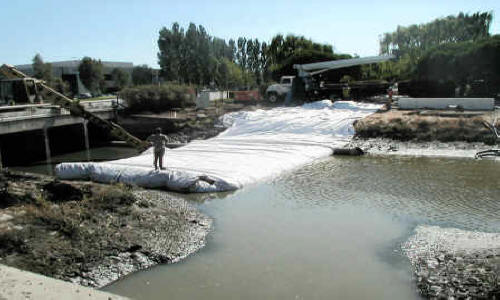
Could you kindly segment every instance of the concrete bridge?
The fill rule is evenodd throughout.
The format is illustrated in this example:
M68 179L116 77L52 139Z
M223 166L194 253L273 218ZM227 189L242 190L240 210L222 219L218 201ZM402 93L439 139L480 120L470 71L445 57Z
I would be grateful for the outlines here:
M51 154L48 130L49 128L81 124L83 133L85 140L85 147L89 150L88 125L88 121L80 117L72 116L68 110L52 104L33 104L29 105L6 106L0 107L0 136L5 135L39 130L43 132L45 145L45 152L47 161L50 161ZM104 100L83 102L79 103L87 110L95 114L104 119L110 120L116 118L116 113L119 106L117 99ZM0 168L2 164L1 147L0 143Z

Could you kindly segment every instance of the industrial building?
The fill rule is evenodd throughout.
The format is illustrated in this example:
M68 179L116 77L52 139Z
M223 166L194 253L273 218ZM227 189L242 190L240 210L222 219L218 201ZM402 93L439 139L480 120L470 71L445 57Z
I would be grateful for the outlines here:
M88 89L83 84L80 79L79 70L78 70L81 60L71 60L69 61L50 62L53 76L59 77L63 80L69 83L72 94L77 95L89 93ZM103 70L105 82L105 86L107 90L112 90L116 88L111 74L113 69L117 68L125 71L131 74L133 67L134 67L132 62L121 62L101 61L103 66ZM16 68L29 76L34 76L33 65L31 64L27 64L23 65L17 65Z

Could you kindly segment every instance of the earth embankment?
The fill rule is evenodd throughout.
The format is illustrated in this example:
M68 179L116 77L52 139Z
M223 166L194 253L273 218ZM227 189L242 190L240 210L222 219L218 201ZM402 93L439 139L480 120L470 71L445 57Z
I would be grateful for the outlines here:
M390 110L388 111L380 111L357 121L354 125L356 132L356 136L363 139L376 138L384 138L402 141L434 141L447 142L460 141L472 143L473 142L481 142L489 145L496 143L496 137L492 134L491 130L484 126L484 122L493 122L495 112L468 112L446 111L408 111Z
M75 182L57 181L47 176L8 172L3 171L0 175L0 263L63 280L70 281L86 286L101 287L125 275L157 264L177 262L204 246L206 237L213 221L184 200L170 193L144 190L124 185L105 185L88 182Z

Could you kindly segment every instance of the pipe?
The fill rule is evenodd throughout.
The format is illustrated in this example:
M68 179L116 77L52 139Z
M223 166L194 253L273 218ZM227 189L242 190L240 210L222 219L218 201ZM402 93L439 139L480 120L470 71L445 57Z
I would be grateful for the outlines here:
M353 148L335 148L333 151L333 155L339 155L356 156L360 156L366 153L359 147L355 147Z

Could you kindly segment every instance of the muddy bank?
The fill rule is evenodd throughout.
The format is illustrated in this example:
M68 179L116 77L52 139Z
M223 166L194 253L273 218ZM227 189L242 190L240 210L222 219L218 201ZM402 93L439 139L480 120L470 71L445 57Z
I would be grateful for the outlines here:
M356 122L354 126L357 138L383 138L401 141L408 141L427 142L431 141L450 142L456 141L473 143L478 142L493 145L496 139L490 130L483 125L484 121L492 121L494 112L485 112L481 113L471 112L443 111L406 111L390 110L388 111L380 111Z
M87 182L69 182L55 181L52 177L3 171L0 176L0 263L52 277L77 283L86 286L101 287L129 273L161 263L172 263L180 260L204 246L206 237L212 225L212 220L174 194L157 191L149 191L122 185L103 185Z
M451 228L443 228L435 226L419 226L415 229L415 233L402 247L403 251L408 257L412 265L418 290L423 297L434 299L499 299L500 295L500 234L467 231Z
M171 138L173 142L186 143L198 139L207 139L215 136L226 129L222 125L219 118L226 113L243 110L248 111L252 111L258 109L269 109L277 105L264 102L260 103L241 103L225 102L203 109L187 108L173 112L167 112L158 114L145 112L137 114L130 113L127 115L119 118L119 124L128 131L140 138L143 139L150 135L155 128L161 127L166 134Z

